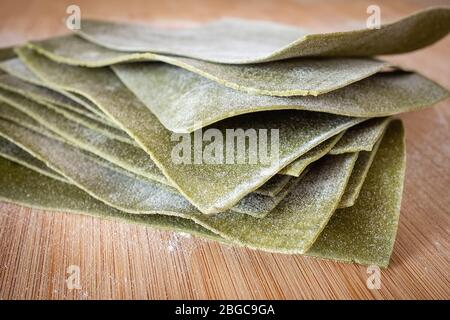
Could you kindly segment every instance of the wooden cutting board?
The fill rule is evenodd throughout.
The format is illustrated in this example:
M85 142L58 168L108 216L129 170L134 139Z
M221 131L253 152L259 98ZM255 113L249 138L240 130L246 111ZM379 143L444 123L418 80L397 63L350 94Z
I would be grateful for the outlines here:
M367 267L322 261L295 255L272 254L222 245L186 236L110 221L105 221L83 216L34 210L0 202L0 299L147 299L242 299L362 298L367 299L417 298L450 299L450 144L450 101L447 100L430 109L400 116L405 121L407 136L407 162L406 183L397 240L389 269L381 270L381 288L377 290L367 288ZM200 21L226 16L234 16L257 19L266 19L299 25L319 31L324 31L363 26L367 17L366 8L374 1L165 1L76 1L84 17L138 21L147 21L176 19ZM36 39L66 32L60 21L65 16L66 7L75 1L27 0L1 0L0 5L0 46L18 44L29 39ZM386 58L405 67L417 70L450 89L450 37L432 46L414 53ZM391 21L418 9L448 1L411 1L378 1L383 21ZM69 289L67 283L76 284L71 277L79 270L79 287Z

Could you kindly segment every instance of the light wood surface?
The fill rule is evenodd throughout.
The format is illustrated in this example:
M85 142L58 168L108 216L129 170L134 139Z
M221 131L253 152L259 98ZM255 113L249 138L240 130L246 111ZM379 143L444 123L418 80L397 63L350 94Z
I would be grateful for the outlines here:
M447 100L430 109L400 116L405 121L407 136L407 174L399 230L390 266L381 272L381 290L370 290L366 287L367 267L317 260L294 255L272 254L232 247L194 238L111 221L105 221L83 216L34 210L0 202L0 299L216 299L285 299L322 298L341 299L345 298L380 299L419 298L450 299L450 171L450 101ZM368 4L380 4L383 21L391 21L421 8L436 4L449 4L449 1L179 1L56 1L0 0L0 47L66 32L61 22L68 4L79 4L83 17L140 21L165 21L172 19L203 21L224 16L265 19L295 24L316 30L327 31L364 25ZM408 68L415 69L450 89L450 36L431 47L409 54L386 58ZM81 273L81 289L69 290L66 285L67 269L71 265L79 265Z

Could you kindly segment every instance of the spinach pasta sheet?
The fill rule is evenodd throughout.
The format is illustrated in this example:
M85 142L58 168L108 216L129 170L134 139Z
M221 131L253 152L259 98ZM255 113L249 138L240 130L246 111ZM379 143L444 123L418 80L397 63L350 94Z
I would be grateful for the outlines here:
M244 244L249 247L276 252L299 253L306 251L324 227L336 208L346 186L357 158L357 154L346 154L327 157L317 163L305 174L292 192L287 196L267 215L263 219L242 213L227 212L211 215L206 215L200 212L178 193L159 183L128 176L92 160L77 149L65 143L50 138L9 122L0 120L0 134L18 145L49 165L52 169L64 176L77 186L96 198L117 209L136 214L167 214L188 218L231 241Z
M292 59L260 64L242 65L220 64L183 57L148 53L129 53L117 51L102 47L74 35L68 35L30 43L28 46L54 61L76 66L101 67L120 63L150 61L158 61L182 68L230 88L254 94L278 96L311 95L317 95L333 91L387 69L391 67L389 63L370 58L333 58L329 59L311 58ZM141 63L139 67L144 68L152 64Z
M361 190L361 194L353 207L336 210L322 232L316 236L311 247L304 254L322 258L348 262L354 262L371 265L387 266L392 250L397 229L403 183L405 155L403 128L400 121L394 121L389 127L381 142ZM90 196L73 185L55 180L2 158L0 158L0 169L4 174L0 176L0 199L6 201L39 208L88 214L98 217L120 219L132 223L137 223L156 228L189 233L201 237L226 243L246 246L246 244L225 238L188 219L169 215L153 214L130 214L110 207ZM245 229L245 225L240 225L240 229ZM298 224L296 228L301 228L302 224Z
M0 48L0 200L36 208L110 218L176 232L184 232L224 244L276 253L304 255L343 262L388 266L398 227L405 171L405 145L403 124L395 115L421 110L449 97L448 90L417 72L379 59L379 55L404 53L425 47L446 36L450 30L450 6L441 6L423 10L379 28L327 33L318 33L274 22L222 19L186 28L170 28L85 19L81 21L81 29L65 35L20 44L13 48Z
M181 163L174 163L172 151L180 142L180 138L189 141L202 140L203 147L208 144L198 136L203 131L197 131L188 135L178 136L165 128L148 108L129 90L120 81L109 68L90 69L63 65L51 61L28 50L20 49L20 53L26 64L45 82L63 89L80 94L91 100L110 117L114 119L148 154L174 187L203 213L216 213L228 210L246 195L261 186L284 167L319 144L366 119L302 111L276 111L260 113L256 116L251 114L230 118L215 124L213 129L224 138L230 129L252 130L268 133L267 141L272 141L271 132L277 133L279 138L278 158L267 164L259 162L255 164L219 163L198 165L191 159ZM195 153L194 144L189 143L189 148L194 149L191 154Z
M238 115L273 110L304 110L356 117L379 117L417 110L433 104L449 96L448 91L421 75L409 72L397 71L380 73L337 90L317 97L310 96L279 97L250 94L226 87L189 71L163 63L139 64L120 64L112 67L119 80L113 76L108 68L91 69L66 65L55 62L27 48L21 48L16 51L30 69L52 86L59 84L61 90L66 82L75 82L66 90L79 93L78 82L98 79L102 77L108 77L111 87L115 81L121 81L156 117L168 130L181 133L193 132L198 129ZM107 85L104 80L95 87Z
M134 63L113 66L112 68L121 81L154 113L160 122L168 129L175 132L191 132L197 129L237 115L273 110L304 110L356 117L378 117L392 115L404 112L418 110L442 100L448 96L448 91L430 80L416 73L399 71L379 73L335 91L315 97L311 96L276 97L250 94L224 87L210 80L176 67L161 63L147 64L143 65Z
M315 34L292 26L263 21L252 21L237 19L224 19L187 29L163 29L157 27L100 21L86 19L81 21L81 28L77 34L90 41L111 49L128 52L146 52L163 53L228 64L242 64L266 62L297 57L372 56L386 54L404 53L424 47L433 43L448 34L450 30L450 7L444 6L423 10L392 23L382 25L379 29L364 29L342 32Z

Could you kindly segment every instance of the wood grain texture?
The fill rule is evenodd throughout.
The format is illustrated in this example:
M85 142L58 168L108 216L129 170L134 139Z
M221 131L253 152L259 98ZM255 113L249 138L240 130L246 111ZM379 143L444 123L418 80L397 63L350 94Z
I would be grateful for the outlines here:
M368 290L366 267L318 260L299 256L266 253L221 245L212 242L112 221L105 221L83 216L33 210L9 204L0 203L0 299L219 299L313 299L320 298L343 299L382 299L419 298L450 299L450 169L450 101L447 100L430 109L400 116L405 120L407 136L407 163L406 182L399 229L390 267L382 271L381 290ZM84 17L138 21L165 21L172 19L203 21L224 16L264 19L296 24L319 31L331 31L338 26L347 28L364 26L367 5L374 4L380 5L383 21L391 21L418 9L437 4L449 4L449 1L233 1L101 1L1 0L0 5L0 47L66 32L61 22L68 4L79 4ZM420 72L450 88L450 39L448 37L431 47L409 54L387 57L387 59ZM79 265L81 272L81 289L69 290L66 285L67 269L71 265Z

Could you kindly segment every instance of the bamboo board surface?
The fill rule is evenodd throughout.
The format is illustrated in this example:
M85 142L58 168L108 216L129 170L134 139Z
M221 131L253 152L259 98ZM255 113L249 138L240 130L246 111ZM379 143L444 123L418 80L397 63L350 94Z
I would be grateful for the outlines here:
M405 122L407 137L407 171L400 223L396 243L389 268L381 271L381 289L369 290L366 285L367 267L318 260L299 256L266 253L240 248L234 248L195 238L112 221L101 220L84 216L34 210L0 202L0 299L286 299L321 298L342 299L346 298L379 299L421 298L450 299L450 143L450 101L446 100L430 109L400 116ZM79 4L83 17L137 21L166 21L173 19L204 21L224 16L271 20L300 25L319 31L332 31L338 26L347 28L364 26L367 6L375 1L193 1L61 1L1 0L0 5L0 47L63 33L65 29L61 22L69 4ZM413 53L385 58L406 67L417 70L450 89L450 36L433 46ZM437 4L450 4L449 1L376 1L381 10L382 21L391 21L421 8ZM66 282L70 265L80 266L80 289L68 289Z

